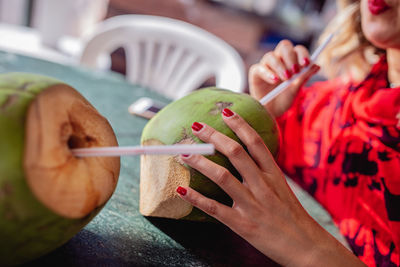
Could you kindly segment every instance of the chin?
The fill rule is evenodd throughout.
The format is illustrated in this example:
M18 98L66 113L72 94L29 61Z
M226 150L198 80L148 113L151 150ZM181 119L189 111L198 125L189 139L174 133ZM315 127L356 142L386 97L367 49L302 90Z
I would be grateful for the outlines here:
M400 33L392 33L381 29L389 29L385 27L376 27L375 31L373 25L368 25L366 30L364 30L364 25L363 27L363 31L364 35L368 41L372 43L375 46L381 49L385 49L392 48L400 49Z
M395 38L397 40L394 40L394 38L389 36L381 36L377 35L371 36L366 35L367 40L372 43L375 47L382 49L388 49L392 48L393 49L400 49L400 41L398 38L398 36L394 36Z

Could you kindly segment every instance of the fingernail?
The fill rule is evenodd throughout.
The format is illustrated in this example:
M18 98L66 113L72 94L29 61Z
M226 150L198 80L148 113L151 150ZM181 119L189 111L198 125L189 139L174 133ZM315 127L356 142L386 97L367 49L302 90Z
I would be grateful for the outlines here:
M178 193L182 196L185 196L187 192L188 191L184 188L180 186L176 189L177 193Z
M279 79L279 77L274 74L272 74L268 77L271 77L269 78L275 82L277 82Z
M185 158L187 158L191 155L187 154L182 154L181 156Z
M284 74L287 79L291 78L292 75L290 71L289 70L285 70Z
M198 132L199 131L203 128L203 125L197 122L194 122L191 127L194 131Z
M234 114L230 109L226 108L222 110L222 114L226 117L232 117Z
M310 63L309 57L308 59L307 57L303 59L303 66L308 66Z
M300 68L300 67L297 63L293 65L292 68L292 72L297 74L298 72L299 74Z

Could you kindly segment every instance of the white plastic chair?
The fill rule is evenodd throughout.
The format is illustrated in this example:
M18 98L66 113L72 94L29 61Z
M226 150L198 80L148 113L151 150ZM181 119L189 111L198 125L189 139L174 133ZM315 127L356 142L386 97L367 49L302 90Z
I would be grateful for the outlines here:
M216 36L198 27L185 22L164 17L141 15L123 15L110 18L99 24L98 28L88 40L81 56L81 63L90 67L99 68L99 59L120 47L125 48L126 58L126 69L127 79L133 83L141 85L158 92L172 99L177 99L198 88L210 77L215 77L217 87L228 89L237 92L244 92L246 80L243 61L234 48Z

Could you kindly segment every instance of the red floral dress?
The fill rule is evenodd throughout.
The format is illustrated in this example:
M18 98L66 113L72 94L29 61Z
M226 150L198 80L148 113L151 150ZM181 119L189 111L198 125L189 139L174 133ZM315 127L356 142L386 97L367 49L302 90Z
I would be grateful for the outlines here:
M282 169L320 202L328 211L357 256L369 266L400 266L400 110L400 88L388 88L386 57L382 57L364 81L358 84L344 83L339 79L325 82L317 82L310 87L302 89L291 108L278 119L282 135L282 148L278 161Z

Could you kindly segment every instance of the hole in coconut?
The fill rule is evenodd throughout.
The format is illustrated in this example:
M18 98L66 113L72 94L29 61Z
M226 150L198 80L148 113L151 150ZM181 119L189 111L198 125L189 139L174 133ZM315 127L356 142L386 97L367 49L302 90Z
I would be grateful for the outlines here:
M97 144L96 139L91 136L85 134L81 127L76 124L72 123L68 125L69 127L69 136L67 140L67 145L69 149L84 148L94 146Z
M92 137L88 136L84 136L82 137L75 135L71 135L68 140L67 143L69 149L91 147L93 143L95 143L96 140Z
M67 143L69 149L81 148L86 147L86 143L84 139L75 135L71 135L68 140Z

